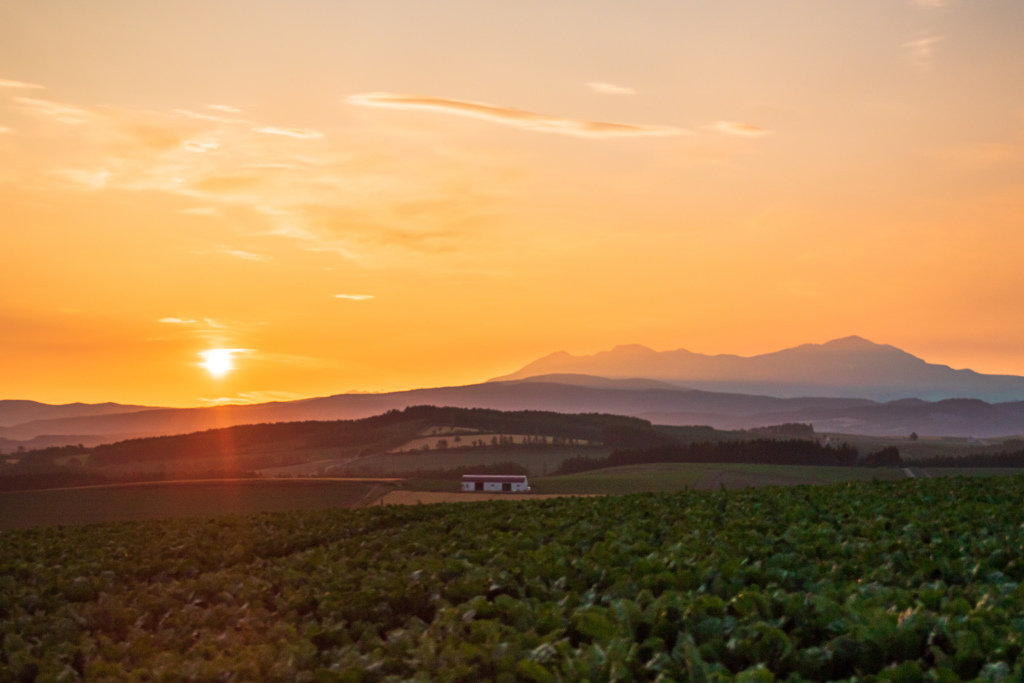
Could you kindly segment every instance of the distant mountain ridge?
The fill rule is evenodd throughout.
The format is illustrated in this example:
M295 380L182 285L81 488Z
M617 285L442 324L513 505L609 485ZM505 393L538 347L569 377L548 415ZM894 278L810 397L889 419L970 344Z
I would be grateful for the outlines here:
M986 375L968 369L956 370L945 365L933 364L890 345L876 344L855 335L821 344L806 344L776 352L749 357L699 354L682 349L660 352L638 345L621 346L589 356L577 356L561 351L536 360L518 371L490 381L524 380L531 377L561 374L591 375L612 379L648 379L705 391L759 394L788 398L806 396L863 398L885 401L908 398L939 400L954 398L972 398L992 402L1024 400L1024 377L1009 375Z
M576 376L561 377L561 381L525 380L416 390L383 394L346 394L289 402L187 409L162 409L32 422L0 429L0 439L25 440L46 436L52 443L64 434L71 445L105 436L104 443L135 437L179 434L235 425L290 421L356 419L417 405L427 405L506 410L536 410L569 413L604 413L645 418L659 424L708 425L722 429L744 429L793 422L812 423L818 431L890 436L911 434L986 438L1024 435L1024 401L992 404L972 399L956 399L933 402L913 399L882 403L868 399L846 398L790 398L711 392L681 388L634 386L635 381Z
M138 405L128 405L108 402L97 404L76 403L59 405L54 405L28 400L0 400L0 427L8 427L32 421L69 418L132 412L154 409L150 407Z
M349 394L265 404L178 409L111 404L50 406L30 401L0 401L0 450L8 454L18 446L108 443L126 438L178 434L234 425L289 421L355 419L418 405L582 413L595 412L642 417L657 423L681 425L705 424L723 429L744 429L791 422L812 423L818 431L890 436L911 434L986 438L1024 434L1024 377L988 375L932 364L891 346L876 344L855 336L820 344L810 344L750 358L729 355L709 356L681 350L660 353L641 346L625 346L586 357L560 352L535 361L514 374L481 384L373 394Z

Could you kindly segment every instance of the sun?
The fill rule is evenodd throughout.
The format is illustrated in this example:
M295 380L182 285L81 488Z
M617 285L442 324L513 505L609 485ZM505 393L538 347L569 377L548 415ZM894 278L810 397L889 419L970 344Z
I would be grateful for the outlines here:
M245 349L211 349L199 353L204 359L203 363L198 363L203 367L215 378L221 378L234 368L233 355Z

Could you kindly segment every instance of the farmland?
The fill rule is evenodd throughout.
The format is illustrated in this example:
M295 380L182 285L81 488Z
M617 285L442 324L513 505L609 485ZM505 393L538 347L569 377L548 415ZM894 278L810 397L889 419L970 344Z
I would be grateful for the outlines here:
M513 463L522 466L532 474L543 475L554 471L567 459L582 457L602 458L611 453L611 449L600 446L549 446L545 447L500 446L472 449L451 449L446 452L430 452L416 451L409 453L375 455L332 468L331 473L340 476L407 476L419 470L428 470L439 467L450 468L463 468L500 463Z
M310 510L358 505L375 493L376 482L316 480L249 480L169 482L29 491L0 492L0 529L11 529L50 524L77 524L106 521L124 521L172 517L206 517L294 510Z
M688 488L709 490L723 487L733 489L753 486L780 485L820 484L879 479L898 480L906 477L901 470L890 468L868 468L716 464L667 463L617 467L556 477L531 479L531 486L537 493L590 493L621 494L654 491L678 491Z
M1022 674L1024 535L1019 503L1024 495L1024 477L965 478L957 477L817 486L478 503L473 506L425 505L266 514L205 520L165 520L2 532L0 539L0 619L4 680L58 679L220 680L227 672L242 680L372 681L441 678L448 680L637 680L748 681L793 680L1008 681Z

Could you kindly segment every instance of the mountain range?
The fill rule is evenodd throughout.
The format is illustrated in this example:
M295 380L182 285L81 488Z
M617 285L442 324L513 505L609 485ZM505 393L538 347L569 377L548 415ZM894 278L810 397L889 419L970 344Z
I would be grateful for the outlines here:
M657 352L635 345L584 357L560 353L547 356L506 377L479 384L375 394L345 394L287 402L181 409L112 404L74 404L55 406L27 401L0 401L0 450L9 453L20 445L28 448L80 443L89 446L130 438L184 433L241 424L310 420L357 419L415 405L429 405L508 410L543 410L570 413L608 413L642 417L659 424L712 426L721 429L745 429L791 422L812 423L817 431L889 436L922 435L989 438L1024 434L1024 377L987 375L930 364L898 349L851 337L819 345L809 344L759 357L704 356L683 351Z
M776 352L748 357L733 355L703 355L682 349L660 352L638 345L621 346L589 356L577 356L561 351L541 358L512 373L491 381L506 381L553 374L580 374L611 378L644 378L706 391L757 394L781 397L813 396L863 398L885 401L908 398L935 400L954 398L974 398L991 402L1024 400L1024 377L1007 375L986 375L967 369L957 370L944 365L933 364L890 345L876 344L855 335L821 344L806 344Z

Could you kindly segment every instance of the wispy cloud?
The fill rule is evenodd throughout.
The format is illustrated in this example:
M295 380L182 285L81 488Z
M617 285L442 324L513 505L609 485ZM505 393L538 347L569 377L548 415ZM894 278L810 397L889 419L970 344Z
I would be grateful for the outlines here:
M749 137L759 137L769 135L770 131L755 125L741 122L722 121L711 125L709 128L723 134Z
M335 294L334 298L357 301L369 300L374 298L374 295L360 294Z
M944 40L944 36L932 36L904 43L901 47L906 51L907 57L912 65L922 71L927 71L931 69L933 64L933 58L936 45Z
M347 101L354 105L395 109L422 110L466 116L533 131L582 137L599 138L661 136L675 136L689 133L685 130L669 126L641 125L571 119L544 115L518 109L477 102L425 96L384 93L367 93L348 96Z
M199 398L199 401L210 406L248 405L252 404L285 401L292 401L306 398L302 395L283 391L260 391L256 392L242 392L233 397L205 398Z
M49 146L46 155L16 157L18 173L35 175L37 182L89 191L109 190L169 193L187 202L178 209L184 214L211 217L255 212L264 225L255 234L284 236L301 250L337 254L369 266L462 249L484 222L494 226L494 204L509 196L510 162L503 155L435 148L432 140L400 139L370 130L367 139L317 139L321 132L302 128L243 125L226 113L184 110L154 111L109 107L79 106L19 96L12 102L44 126L61 125L61 145ZM267 258L241 248L227 251L213 244L203 254L224 253L250 262ZM217 332L210 325L192 325L196 335ZM17 133L32 134L36 126Z
M186 140L182 145L189 151L199 153L203 153L215 150L220 148L220 142L209 140L204 141L190 140Z
M315 139L323 137L323 133L314 130L295 128L284 128L268 126L269 127L262 127L252 128L253 132L264 134L283 136L302 139Z
M912 0L913 3L921 7L928 8L936 8L943 7L949 4L949 0Z
M228 113L243 113L243 110L238 108L227 105L219 104L208 104L204 106L208 109Z
M271 257L251 252L235 249L225 247L221 249L220 253L236 258L256 262L270 261Z
M14 130L8 127L4 126L0 126L0 134L11 134L15 132Z
M171 317L166 317L158 320L158 323L176 325L198 325L208 329L213 329L220 330L227 329L227 326L212 319L206 318L198 319Z
M25 89L45 89L45 86L13 80L0 79L0 88Z
M586 84L590 89L599 94L618 95L632 95L637 94L635 90L631 88L608 83L598 82L591 82Z
M57 170L56 174L77 185L93 190L97 190L106 187L113 174L110 170L103 168L91 169L69 168L65 168Z
M62 123L75 125L84 123L91 118L91 113L84 109L46 100L24 97L14 97L14 101L34 113L43 115L54 119Z
M189 118L201 121L206 121L230 124L250 124L253 122L246 119L230 118L184 109L174 109L173 113Z

